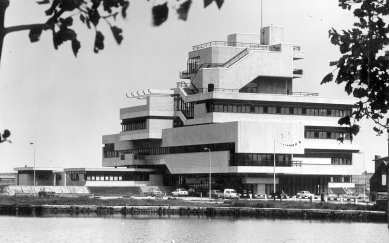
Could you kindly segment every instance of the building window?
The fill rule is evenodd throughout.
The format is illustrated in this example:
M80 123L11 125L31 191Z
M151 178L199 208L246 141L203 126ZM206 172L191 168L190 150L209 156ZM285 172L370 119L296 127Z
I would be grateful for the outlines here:
M195 57L188 59L187 64L187 68L188 74L191 74L196 73L200 66L200 57L198 56L199 57Z
M38 179L41 180L48 180L49 178L49 176L47 175L38 175Z
M381 183L382 181L381 185L383 186L386 186L387 178L386 180L387 175L386 174L382 174L382 178Z
M338 165L351 165L352 163L351 158L331 158L331 164Z

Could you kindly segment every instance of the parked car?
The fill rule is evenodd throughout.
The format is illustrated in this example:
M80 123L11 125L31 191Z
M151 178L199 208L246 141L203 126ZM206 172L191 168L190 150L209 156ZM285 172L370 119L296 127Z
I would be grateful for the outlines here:
M143 194L146 196L153 196L151 197L158 196L163 196L163 193L157 188L151 188L146 192Z
M211 190L211 198L217 198L215 199L222 198L223 198L223 192L219 190Z
M178 196L176 197L183 196L188 196L189 194L187 190L183 188L180 188L176 189L176 190L172 192L173 197Z
M269 194L273 197L280 198L285 198L285 199L289 196L281 190L279 190L274 193L274 191L273 191Z
M224 189L223 196L223 198L238 199L239 197L238 193L233 189Z
M301 191L297 193L296 196L297 198L302 197L308 197L308 198L312 196L313 198L314 194L313 194L308 191Z

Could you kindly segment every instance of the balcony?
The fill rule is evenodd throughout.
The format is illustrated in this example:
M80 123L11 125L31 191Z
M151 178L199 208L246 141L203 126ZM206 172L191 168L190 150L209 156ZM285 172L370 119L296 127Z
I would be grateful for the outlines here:
M293 72L293 78L301 78L303 75L303 69L294 69Z
M211 41L213 42L209 42L202 44L198 44L200 45L193 46L193 50L198 50L203 49L208 47L217 46L239 47L248 48L253 48L251 49L256 50L271 51L280 52L280 47L266 45L262 45L257 43L247 43L235 42L215 41Z
M257 161L253 160L234 160L231 162L231 166L262 166L273 167L274 165L274 161L272 160ZM276 159L275 166L278 167L301 167L301 161L277 161Z
M179 72L179 78L182 79L190 79L192 74L188 74L190 73L186 70L184 71Z
M215 88L211 89L205 88L200 88L196 90L196 93L188 93L188 95L204 93L213 92L217 92L236 93L246 93L259 94L257 95L263 94L267 94L284 95L288 95L307 96L318 96L319 94L320 93L301 92L297 92L277 91L254 90L253 89L249 90L250 89L233 89ZM181 83L180 85L177 85L177 87L182 87Z
M299 46L293 46L293 60L295 60L304 59L305 55L305 52L303 51L301 51L301 47Z

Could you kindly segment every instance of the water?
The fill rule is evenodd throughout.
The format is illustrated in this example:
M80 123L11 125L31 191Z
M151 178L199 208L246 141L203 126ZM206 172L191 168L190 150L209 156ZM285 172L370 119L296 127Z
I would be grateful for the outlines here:
M41 217L0 216L0 242L150 242L154 243L161 242L210 242L332 242L389 242L389 231L386 223L373 223L344 221L318 220L243 218L236 219L224 217L212 218L192 216L188 217L181 216L136 216L110 215L105 217L92 214L74 216L58 214L54 215L45 215Z

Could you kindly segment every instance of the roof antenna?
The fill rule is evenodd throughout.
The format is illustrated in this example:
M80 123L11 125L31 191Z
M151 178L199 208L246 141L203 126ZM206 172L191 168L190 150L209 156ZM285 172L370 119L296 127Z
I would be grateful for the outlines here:
M262 12L263 8L263 0L261 0L261 30L263 27L263 10Z

